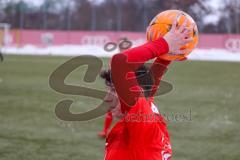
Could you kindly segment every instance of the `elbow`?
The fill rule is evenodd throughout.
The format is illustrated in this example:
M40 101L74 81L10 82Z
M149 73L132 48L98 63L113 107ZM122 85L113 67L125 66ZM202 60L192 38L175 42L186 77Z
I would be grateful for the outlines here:
M122 66L123 63L126 62L126 59L124 54L120 53L116 54L112 57L111 62L111 70L114 70Z

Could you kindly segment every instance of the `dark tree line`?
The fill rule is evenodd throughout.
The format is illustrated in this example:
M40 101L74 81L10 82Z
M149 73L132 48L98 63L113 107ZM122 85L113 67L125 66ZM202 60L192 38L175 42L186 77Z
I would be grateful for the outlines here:
M212 14L217 11L214 10L205 3L209 0L104 0L100 2L92 0L46 0L39 6L35 6L22 0L18 1L12 0L1 0L0 13L0 23L10 23L12 28L33 29L75 30L104 30L127 31L144 31L151 19L158 13L164 10L171 9L180 9L187 12L194 18L198 25L201 32L214 33L239 33L240 20L240 4L237 0L227 1L223 0L225 4L221 10L224 14L219 15L219 21L216 23L205 23L204 19L208 14Z

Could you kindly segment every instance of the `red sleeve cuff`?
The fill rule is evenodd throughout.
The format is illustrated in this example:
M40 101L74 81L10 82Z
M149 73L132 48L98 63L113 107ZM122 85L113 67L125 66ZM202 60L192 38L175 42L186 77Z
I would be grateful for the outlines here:
M162 37L158 39L162 39L161 40L165 49L165 52L168 53L169 51L169 47L167 41Z
M165 54L169 52L169 48L168 44L165 40L165 39L161 37L161 38L158 39L153 41L148 42L145 46L152 51L153 54L154 52L154 57L159 57L161 55Z

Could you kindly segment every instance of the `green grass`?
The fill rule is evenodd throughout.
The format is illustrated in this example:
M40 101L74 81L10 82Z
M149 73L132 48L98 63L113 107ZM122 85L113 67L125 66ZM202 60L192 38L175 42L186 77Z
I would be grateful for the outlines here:
M103 118L96 119L88 122L65 122L60 120L55 116L54 111L56 103L63 99L69 98L75 100L72 109L74 111L86 111L98 105L102 101L84 97L65 95L56 92L51 89L48 84L48 78L52 71L70 58L68 57L5 56L5 61L0 64L0 160L57 160L61 159L82 160L99 160L103 159L104 147L104 141L97 138L96 133L102 128ZM174 90L167 94L157 98L156 101L161 112L166 114L173 113L187 114L191 108L192 113L190 122L180 122L172 121L168 124L173 150L173 159L182 160L200 160L204 159L211 160L220 160L222 159L235 160L239 159L240 155L239 147L240 145L240 76L239 71L240 67L240 63L187 61L175 63L170 67L164 79L170 82L174 85ZM80 68L73 72L67 80L67 83L80 84L84 73L84 68ZM83 84L98 89L104 89L103 81L98 78L93 84ZM108 59L104 59L105 68L108 64Z

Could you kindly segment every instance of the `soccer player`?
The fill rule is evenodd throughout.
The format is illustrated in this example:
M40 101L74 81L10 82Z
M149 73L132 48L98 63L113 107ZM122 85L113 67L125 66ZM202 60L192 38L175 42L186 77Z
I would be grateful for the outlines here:
M105 119L104 124L103 131L99 132L98 135L98 136L102 138L106 138L106 137L111 126L112 120L113 122L113 117L112 112L113 108L110 108L106 115L105 114ZM112 87L111 88L112 83L111 81L110 70L104 70L100 73L100 77L104 79L105 79L105 83L108 88L106 89L110 90Z
M170 160L172 153L171 146L166 124L163 118L154 103L154 95L159 85L161 79L170 61L162 60L161 57L162 54L181 54L187 51L179 49L182 46L194 40L188 36L193 27L186 28L186 21L183 25L179 26L176 19L170 31L163 37L138 47L127 50L125 52L114 55L111 61L111 70L109 70L109 76L106 80L108 84L108 93L104 100L114 109L117 116L121 118L112 129L106 139L105 160ZM146 67L144 63L154 58L154 61L150 68Z
M113 106L115 107L109 109L109 110L105 116L104 126L102 131L98 133L98 136L101 138L106 138L112 123L113 119L119 118L118 115L118 113L116 113L116 106ZM126 38L124 38L119 41L118 49L119 47L120 52L122 52L130 48L131 48L132 44L133 43ZM112 83L110 79L111 79L110 72L110 70L104 70L100 73L100 77L105 80L106 87L107 86L111 88L111 83Z

